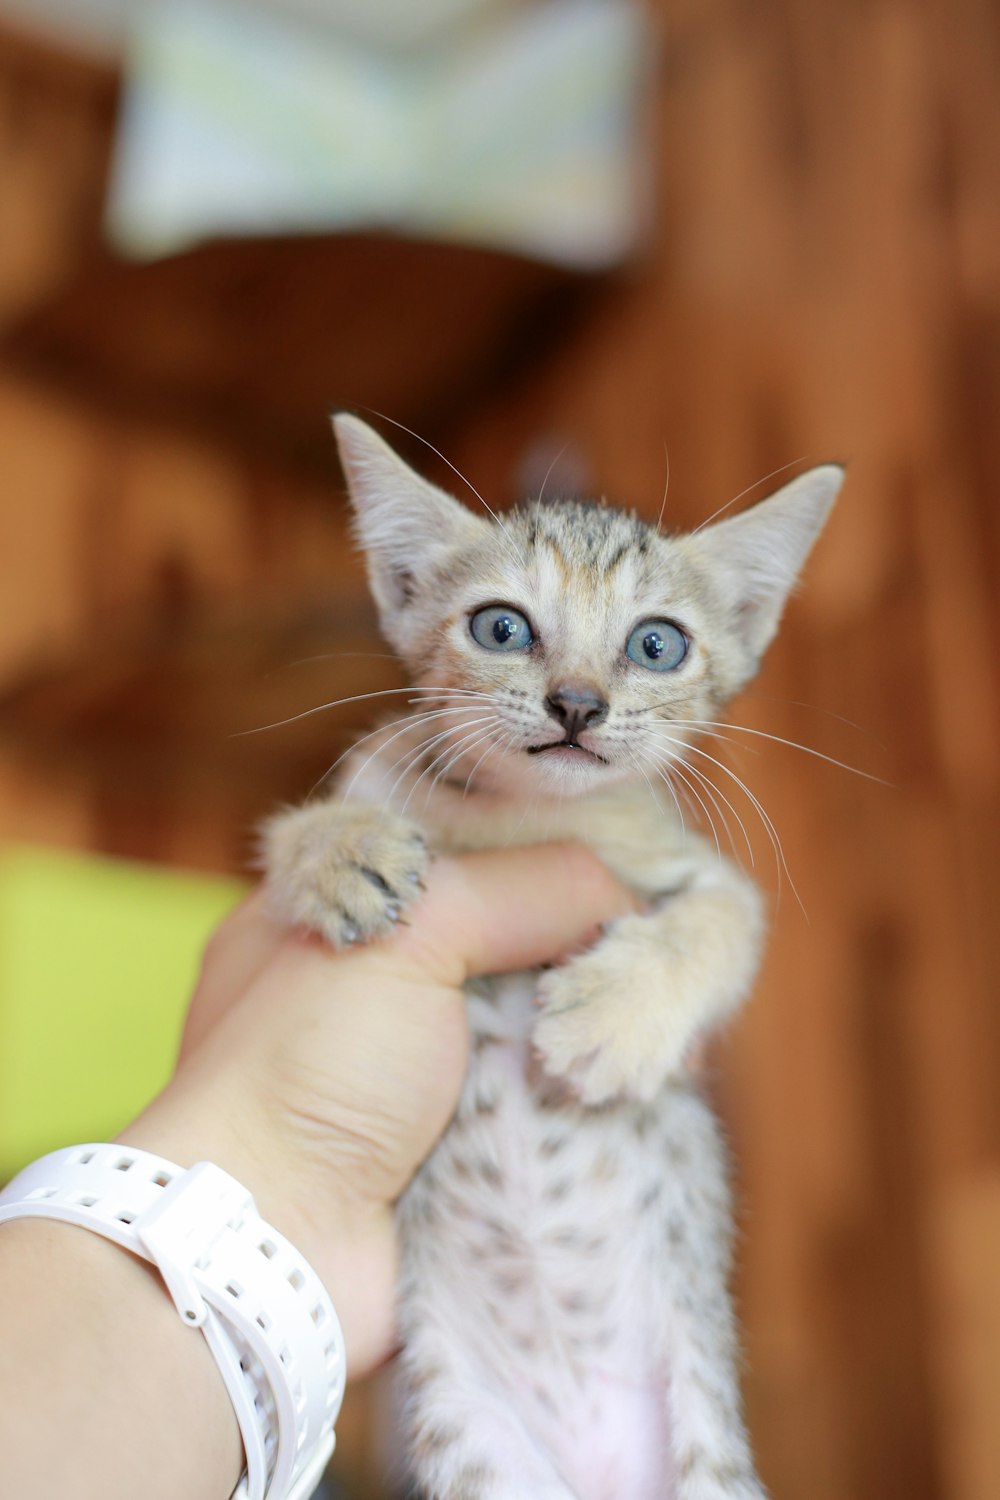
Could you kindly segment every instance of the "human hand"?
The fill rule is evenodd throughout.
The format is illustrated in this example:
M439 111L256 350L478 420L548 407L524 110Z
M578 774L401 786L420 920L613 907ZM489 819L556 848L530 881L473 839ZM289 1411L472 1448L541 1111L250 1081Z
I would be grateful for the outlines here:
M370 946L335 954L316 939L285 932L268 916L261 893L251 896L223 924L209 944L186 1026L178 1070L169 1087L121 1137L185 1164L210 1158L248 1185L262 1213L306 1255L329 1288L344 1329L352 1375L374 1368L392 1349L396 1248L392 1206L447 1124L459 1096L466 1066L467 1040L462 984L472 975L535 966L581 945L599 924L635 909L632 899L582 845L550 845L438 860L430 871L426 895L409 911L409 924Z

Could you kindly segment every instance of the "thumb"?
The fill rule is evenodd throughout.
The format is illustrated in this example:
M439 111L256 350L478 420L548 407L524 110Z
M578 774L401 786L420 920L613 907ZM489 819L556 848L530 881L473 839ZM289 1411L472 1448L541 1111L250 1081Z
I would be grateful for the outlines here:
M386 945L419 962L436 979L453 985L479 974L528 968L556 958L582 942L598 925L636 910L637 902L591 851L581 844L566 842L442 858L434 862L425 896L412 909L411 926L399 929Z

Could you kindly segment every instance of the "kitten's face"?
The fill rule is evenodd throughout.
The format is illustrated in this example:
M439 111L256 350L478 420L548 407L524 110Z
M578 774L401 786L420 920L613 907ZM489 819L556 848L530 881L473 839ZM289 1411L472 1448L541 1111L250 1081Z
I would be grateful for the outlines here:
M382 618L393 642L420 684L474 693L460 718L462 731L473 736L454 768L456 780L469 773L468 760L482 758L476 779L511 790L576 793L655 769L690 732L690 721L710 719L731 688L739 666L709 583L675 545L629 517L608 508L566 502L509 513L473 544L459 550L428 576L394 618ZM457 747L457 728L442 749ZM459 707L462 699L441 699Z
M426 723L442 778L519 795L573 795L628 779L655 778L756 670L760 654L773 633L788 588L840 485L840 469L817 470L795 482L804 492L778 504L795 486L774 498L764 524L746 525L768 510L768 504L697 534L671 538L610 507L569 501L527 506L490 522L472 514L414 475L367 427L351 418L337 418L337 430L384 632L421 686L441 694L420 708L439 715Z

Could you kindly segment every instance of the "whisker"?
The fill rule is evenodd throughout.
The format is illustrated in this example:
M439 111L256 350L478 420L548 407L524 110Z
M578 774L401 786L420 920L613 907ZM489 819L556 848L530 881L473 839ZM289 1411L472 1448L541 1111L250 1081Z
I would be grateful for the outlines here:
M849 727L872 740L878 748L884 751L888 749L887 745L876 736L870 728L826 707L798 700L790 700L774 695L761 694L754 692L754 701L773 703L800 708L823 714Z
M434 735L428 740L422 740L417 746L404 750L388 769L387 776L402 762L402 769L396 778L385 800L390 805L400 784L424 755L456 734L473 725L472 733L478 731L480 726L491 721L496 715L480 715L476 720L450 726ZM436 763L437 757L436 753L431 758L429 765Z
M710 812L695 784L689 782L685 772L691 770L690 766L684 765L679 761L674 762L671 769L680 778L681 782L689 787L693 795L704 812L709 825L716 848L718 857L721 862L722 857L721 848L716 828Z
M372 408L361 407L365 410L403 431L421 443L438 457L467 487L476 497L506 537L513 548L513 540L508 529L499 516L490 506L482 495L471 482L444 454L425 438L404 424ZM514 554L515 560L519 560L515 549Z
M677 759L675 762L670 763L669 770L673 772L681 783L679 787L679 791L690 809L694 822L695 827L699 821L699 814L696 806L691 795L693 788L685 776ZM703 813L708 817L708 810L706 810L705 803L699 798ZM715 835L715 826L710 816L709 819L709 825L712 829L712 835ZM714 839L718 847L718 838ZM720 848L720 859L723 854Z
M786 860L780 836L772 820L759 800L740 777L721 762L715 760L697 747L691 747L695 753L706 756L734 781L747 797L762 822L774 850L778 875L780 901L780 884L783 873L804 916L808 923L808 915Z
M737 858L734 840L728 819L716 799L720 798L739 823L748 852L751 867L755 868L756 863L753 848L742 819L733 804L706 774L688 762L684 761L685 768L695 776L703 787L722 819L732 850L734 858ZM651 730L655 736L659 727L669 743L687 746L687 742L665 734L662 723ZM715 736L735 745L740 743L727 736ZM687 721L674 720L669 722L686 728ZM670 757L671 765L676 765L679 758ZM748 747L739 746L742 750Z
M317 791L349 756L362 745L376 736L392 728L398 722L394 720L387 724L379 725L357 739L353 740L327 768L313 785L306 796L305 801L310 802ZM457 709L430 711L425 713L406 715L397 733L402 734L409 728L413 728L422 723L437 717L439 713L448 712L458 713L464 710ZM366 760L366 766L370 760L383 746L376 746Z
M630 764L643 778L648 788L657 811L662 814L663 810L651 781L637 753L630 747L626 747L626 753Z
M387 652L355 651L341 651L324 653L297 659L282 665L271 672L263 674L265 679L273 676L279 671L288 670L309 664L337 659L352 658L361 658L399 661L395 653Z
M657 773L663 781L669 791L675 806L682 831L682 835L686 833L686 827L682 809L675 788L664 767L658 764L655 768Z
M490 725L498 720L498 716L484 713L470 720L450 726L402 753L389 769L389 773L402 762L403 768L390 790L387 801L391 801L401 783L419 762L422 757L429 757L425 772L438 762L441 755L446 755L455 745L476 734L484 725ZM454 740L456 735L460 736L459 741Z
M716 801L716 795L722 800L732 813L740 827L746 844L751 867L755 869L755 858L753 848L743 821L732 803L704 772L685 761L686 769L698 779L717 808L724 823L735 858L736 851L728 820Z
M479 769L480 765L487 761L490 755L500 751L510 742L498 736L487 748L467 779L463 789L463 801L467 796L472 783L472 778Z
M488 727L478 738L473 738L472 743L464 743L459 746L456 751L441 767L434 775L427 789L427 802L438 784L463 757L473 754L483 742L487 744L487 752L496 747L495 732L492 727ZM469 787L467 781L464 791Z
M718 728L734 730L778 743L816 757L862 778L890 788L893 784L882 778L813 748L772 733L751 728L747 726L730 724L719 721L676 720L672 722L690 727L714 730ZM717 738L726 738L720 734Z
M545 487L554 469L564 454L569 444L568 439L552 460L548 467L542 482L536 504L540 506L543 502Z
M503 847L510 848L529 815L537 812L539 799L536 792L526 803L520 817L505 839Z
M281 727L315 715L324 711L349 704L408 692L431 693L441 696L453 695L486 697L490 695L469 692L465 690L445 689L406 685L400 687L353 695L313 707L279 721L247 730L234 732L228 737L235 738L257 734Z
M432 756L428 763L419 774L408 792L401 809L401 813L405 813L410 800L423 778L448 756L449 752L454 751L456 760L461 754L463 748L471 748L470 742L479 743L479 733L489 733L488 728L485 732L478 724L468 735L464 736L454 745L446 746L443 751ZM428 800L434 784L433 782L428 789ZM442 774L446 773L448 766L444 766ZM447 764L454 764L453 760Z
M786 862L781 841L773 822L760 802L738 775L723 763L700 748L675 739L674 743L681 749L703 757L716 766L735 782L751 803L758 814L772 844L779 876L779 897L781 873L783 871L791 889L807 921L808 915Z
M805 461L805 455L776 468L748 486L737 495L720 507L688 534L693 536L709 525L720 515L758 486L762 484L793 467Z
M377 735L395 730L384 743L373 748L357 771L344 795L348 796L355 782L371 762L374 756L382 752L397 739L408 731L442 717L472 712L478 705L464 704L405 716L401 721L393 720L374 729L349 745L325 772L309 794L310 799L317 788L360 746Z
M669 699L645 707L637 712L637 716L641 721L654 726L665 725L676 729L691 728L700 729L705 721L696 721L674 717L662 718L659 711L665 709L672 710L674 705ZM720 740L727 740L748 753L759 754L755 747L745 745L730 736L716 733L713 737ZM737 729L741 726L722 726Z
M670 476L670 467L669 454L666 439L664 438L663 443L666 467L666 473L662 499L660 509L657 518L655 529L659 530L662 522L668 495Z
M391 803L392 795L399 780L404 776L407 769L424 750L429 743L434 743L438 736L432 736L430 740L420 739L416 746L406 745L385 769L385 776L390 776L396 768L402 766L400 774L385 800L386 806ZM346 787L343 794L345 800L349 799L356 783L364 774L382 747L376 747L365 756Z
M463 791L463 800L466 798L477 771L482 763L489 755L493 749L499 749L502 743L501 739L497 738L492 745L488 745L487 749L476 763L466 779Z

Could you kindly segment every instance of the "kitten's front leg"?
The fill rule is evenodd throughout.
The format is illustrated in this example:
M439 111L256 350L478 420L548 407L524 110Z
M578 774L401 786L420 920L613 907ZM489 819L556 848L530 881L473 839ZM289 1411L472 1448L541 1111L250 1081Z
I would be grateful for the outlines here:
M549 1074L571 1080L586 1103L597 1104L617 1096L648 1099L680 1068L689 1046L701 1033L734 1009L748 994L759 964L764 924L761 897L755 886L735 864L722 859L706 859L688 868L682 889L663 897L653 912L625 917L614 923L594 948L543 975L539 985L543 1011L532 1037Z
M426 842L419 828L412 822L368 804L325 801L282 812L268 820L262 830L262 858L272 909L279 920L316 931L337 947L388 934L418 891L427 860Z

